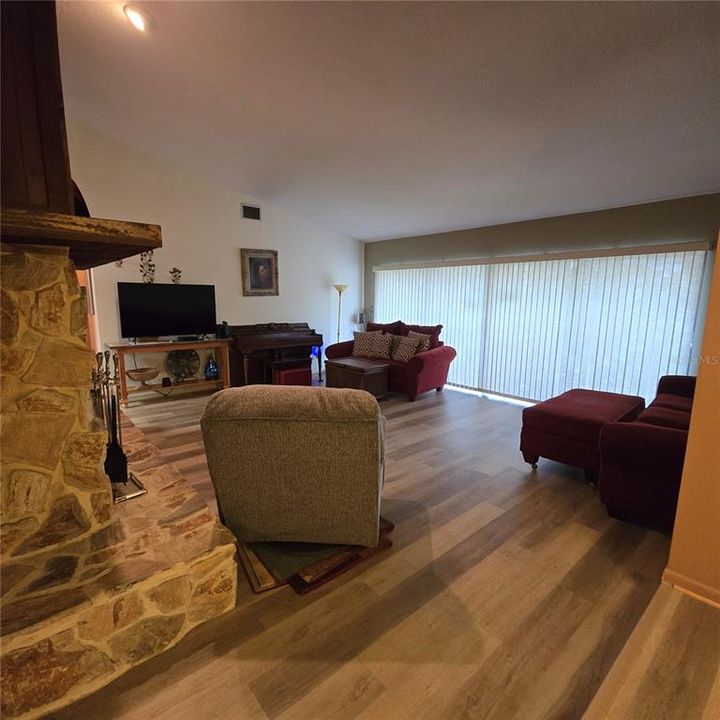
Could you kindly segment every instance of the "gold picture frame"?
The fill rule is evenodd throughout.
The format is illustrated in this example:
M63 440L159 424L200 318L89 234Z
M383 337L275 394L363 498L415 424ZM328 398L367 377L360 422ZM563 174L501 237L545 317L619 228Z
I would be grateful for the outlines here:
M278 254L276 250L241 248L241 255L243 296L279 296L278 272Z

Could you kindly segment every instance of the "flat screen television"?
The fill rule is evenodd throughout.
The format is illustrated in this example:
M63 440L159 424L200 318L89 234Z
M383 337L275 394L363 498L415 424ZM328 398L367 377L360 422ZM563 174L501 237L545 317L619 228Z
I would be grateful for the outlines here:
M136 338L183 335L199 335L215 333L216 323L215 287L210 285L137 283L117 282L121 332L122 338Z

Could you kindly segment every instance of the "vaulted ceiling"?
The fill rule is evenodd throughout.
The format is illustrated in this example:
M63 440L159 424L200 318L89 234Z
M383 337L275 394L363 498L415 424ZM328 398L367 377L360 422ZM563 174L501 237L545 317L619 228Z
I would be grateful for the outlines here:
M154 24L148 33L138 33L123 16L121 3L60 1L58 11L64 88L69 114L100 133L119 138L347 234L365 240L426 233L605 208L720 190L720 3L666 2L591 3L275 2L144 2Z

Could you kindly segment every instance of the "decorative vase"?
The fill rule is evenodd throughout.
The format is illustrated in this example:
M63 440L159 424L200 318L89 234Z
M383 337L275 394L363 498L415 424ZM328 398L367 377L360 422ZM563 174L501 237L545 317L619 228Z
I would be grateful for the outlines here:
M204 369L204 373L206 380L219 380L219 368L215 360L213 355L211 354L207 361Z

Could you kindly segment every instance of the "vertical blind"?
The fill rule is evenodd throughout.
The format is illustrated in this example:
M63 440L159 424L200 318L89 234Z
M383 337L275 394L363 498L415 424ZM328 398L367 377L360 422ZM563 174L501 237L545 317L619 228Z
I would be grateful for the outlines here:
M545 399L576 386L653 398L658 378L664 374L694 374L697 360L693 352L706 292L707 250L684 251L475 264L404 269L375 269L376 322L390 322L400 319L409 324L444 324L442 339L459 353L450 370L449 382L464 387L536 401Z

